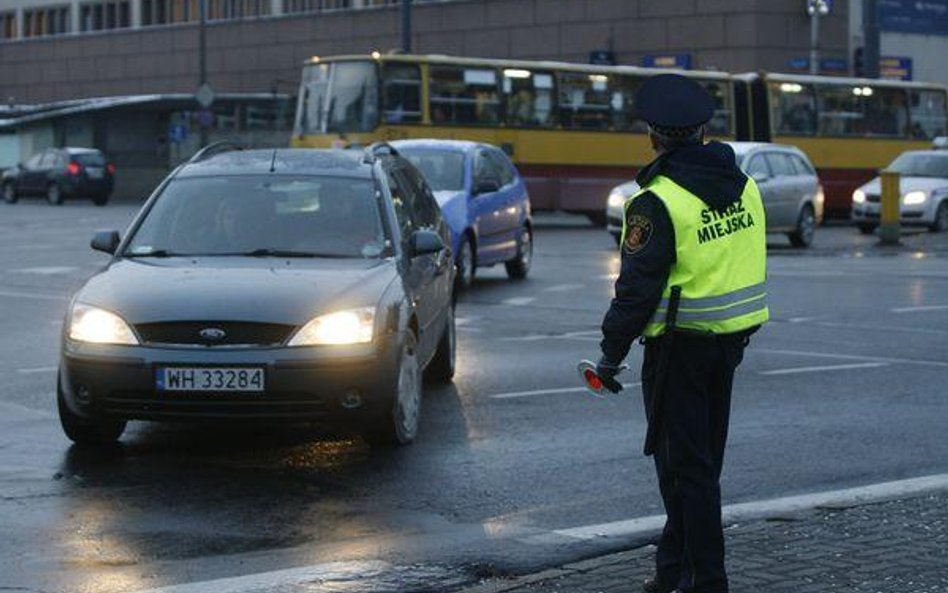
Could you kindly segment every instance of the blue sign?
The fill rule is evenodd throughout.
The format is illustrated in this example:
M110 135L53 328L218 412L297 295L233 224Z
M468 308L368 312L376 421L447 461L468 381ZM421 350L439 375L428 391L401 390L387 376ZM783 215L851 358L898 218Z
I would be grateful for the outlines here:
M174 124L170 126L168 135L171 143L182 143L187 139L188 133L188 129L186 125L182 124Z
M810 62L808 58L795 58L788 61L787 65L790 70L794 71L808 71Z
M669 55L646 55L643 59L643 66L653 68L662 68L671 69L690 70L692 66L692 58L691 54L671 54Z
M883 56L880 60L880 67L879 71L880 77L886 79L907 81L912 80L913 74L913 61L911 57Z
M596 65L616 65L615 55L614 52L607 50L595 50L590 52L589 63Z
M828 74L842 74L840 75L848 74L849 66L847 59L835 58L825 58L820 60L820 72Z
M884 31L933 35L948 35L948 0L878 0L878 18L880 29Z

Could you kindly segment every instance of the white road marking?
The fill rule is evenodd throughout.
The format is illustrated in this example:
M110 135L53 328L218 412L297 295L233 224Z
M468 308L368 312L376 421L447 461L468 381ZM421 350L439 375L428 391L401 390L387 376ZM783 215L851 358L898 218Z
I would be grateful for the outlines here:
M455 325L458 327L467 326L474 322L478 318L472 317L455 317Z
M17 372L23 374L31 374L46 373L53 372L58 370L58 366L45 366L47 367L24 368L17 369Z
M535 301L537 297L515 297L513 298L509 298L502 301L503 305L516 306L524 306L529 304Z
M790 323L802 323L816 320L821 318L817 316L811 316L809 317L794 317L787 320Z
M42 300L66 301L69 297L60 295L51 295L35 293L15 291L5 290L0 290L0 297L20 298Z
M890 309L894 313L909 313L931 311L935 311L948 310L948 305L931 305L927 306L899 307Z
M948 489L948 473L918 478L881 483L860 487L727 505L722 508L723 520L729 523L762 518L821 507L848 506L921 494L926 492ZM552 531L558 535L579 539L591 539L605 537L628 537L660 530L665 522L664 514L628 520Z
M806 356L831 359L873 361L877 362L913 364L941 367L948 367L948 362L942 361L888 357L884 357L860 355L852 355L820 352L779 349L757 348L751 347L752 351L775 354L799 356Z
M355 562L335 562L296 568L272 571L241 576L189 583L138 591L138 593L241 593L253 591L271 591L287 586L304 584L310 582L316 583L349 582L375 577L392 568L390 564L380 561L359 561ZM349 590L345 585L339 590Z
M584 288L584 285L580 284L560 284L544 289L544 292L565 292Z
M48 275L55 275L68 273L78 269L79 268L68 266L45 266L39 267L22 268L9 270L10 272L31 274Z
M785 375L806 373L854 369L884 367L889 365L885 362L865 362L863 363L857 363L834 365L815 366L780 369L759 372L760 375Z
M600 339L596 336L601 336L601 331L597 330L588 330L586 331L570 332L562 334L557 334L553 335L547 334L532 334L523 336L500 338L500 341L521 341L525 342L564 339L579 339L583 340L591 338Z
M568 388L556 388L527 391L513 392L490 395L489 398L494 399L512 399L536 396L572 393L581 393L587 390L582 387L570 387ZM641 386L640 382L626 383L622 386L627 389Z

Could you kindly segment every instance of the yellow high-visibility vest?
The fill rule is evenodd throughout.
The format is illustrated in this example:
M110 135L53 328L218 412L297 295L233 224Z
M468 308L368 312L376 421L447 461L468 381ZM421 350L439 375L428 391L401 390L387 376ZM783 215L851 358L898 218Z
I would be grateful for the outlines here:
M765 323L769 318L766 281L766 227L764 210L757 184L749 177L740 199L722 212L714 210L698 197L665 176L657 176L647 186L628 200L626 207L646 190L657 196L666 207L674 228L676 261L672 264L661 302L643 333L644 337L655 337L664 333L666 313L672 286L681 286L681 294L676 327L718 334L734 333ZM623 245L628 228L623 228Z

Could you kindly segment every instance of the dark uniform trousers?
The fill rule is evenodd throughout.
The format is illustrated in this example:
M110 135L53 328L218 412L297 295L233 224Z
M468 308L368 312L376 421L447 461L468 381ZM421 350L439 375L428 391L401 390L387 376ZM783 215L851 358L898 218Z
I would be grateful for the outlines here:
M667 519L657 550L656 560L659 583L669 588L677 587L687 593L728 592L728 584L724 563L724 548L719 482L728 430L733 376L743 357L748 334L735 334L715 336L676 332L669 361L664 393L663 420L656 444L654 458ZM645 339L642 383L647 409L651 409L651 398L662 342L658 339Z

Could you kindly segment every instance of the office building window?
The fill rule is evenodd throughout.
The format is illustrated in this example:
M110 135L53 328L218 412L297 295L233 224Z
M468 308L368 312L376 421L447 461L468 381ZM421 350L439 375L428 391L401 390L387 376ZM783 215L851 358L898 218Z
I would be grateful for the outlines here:
M131 27L130 8L130 0L99 0L80 4L80 31L93 31L124 28Z
M23 37L36 37L52 35L59 35L69 33L71 29L69 16L70 10L68 6L57 6L23 10Z
M258 17L270 15L272 5L270 0L207 0L207 16L208 20L227 20Z
M142 0L142 26L160 25L199 21L199 0Z
M5 13L0 13L0 40L9 40L17 38L16 13L14 12L7 12Z
M352 8L354 4L362 5L365 0L283 0L283 11L287 14L297 13L318 12Z

